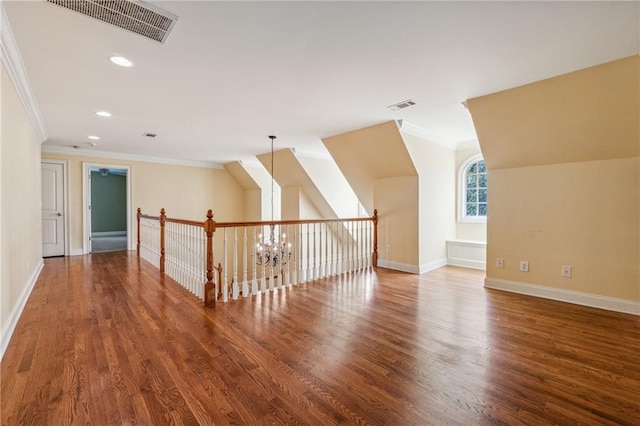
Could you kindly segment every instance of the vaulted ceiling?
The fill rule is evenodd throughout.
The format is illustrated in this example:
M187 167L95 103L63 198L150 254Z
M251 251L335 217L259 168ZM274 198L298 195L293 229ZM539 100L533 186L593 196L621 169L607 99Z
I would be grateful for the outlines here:
M425 137L452 147L476 139L471 117L461 103L472 98L639 53L639 7L637 2L256 2L159 1L149 3L179 17L164 45L45 1L2 2L24 64L46 133L45 147L63 149L76 145L82 149L212 163L250 159L269 150L269 133L278 135L276 149L291 147L299 154L326 154L320 139L393 119L402 119ZM127 57L136 64L130 68L116 67L107 58L117 54ZM387 106L412 98L417 105L395 112ZM101 109L113 114L109 119L94 115ZM91 148L89 134L101 137ZM146 132L158 134L154 139L142 136Z

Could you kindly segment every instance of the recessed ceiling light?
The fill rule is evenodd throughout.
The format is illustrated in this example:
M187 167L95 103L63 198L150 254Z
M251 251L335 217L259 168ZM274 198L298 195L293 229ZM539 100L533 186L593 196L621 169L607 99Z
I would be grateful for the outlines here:
M100 138L100 137L92 135L88 136L88 139L95 140L99 140Z
M129 67L133 66L133 62L121 56L112 56L108 59L110 59L110 61L117 65L124 67Z
M112 115L112 114L106 111L97 111L95 114L102 117L111 117Z

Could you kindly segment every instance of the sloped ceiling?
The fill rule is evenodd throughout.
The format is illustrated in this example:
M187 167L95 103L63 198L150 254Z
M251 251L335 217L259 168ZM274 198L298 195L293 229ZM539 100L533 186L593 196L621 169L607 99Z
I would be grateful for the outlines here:
M476 126L487 167L494 169L636 157L640 155L640 57L636 56L604 64L501 92L469 100L468 104Z

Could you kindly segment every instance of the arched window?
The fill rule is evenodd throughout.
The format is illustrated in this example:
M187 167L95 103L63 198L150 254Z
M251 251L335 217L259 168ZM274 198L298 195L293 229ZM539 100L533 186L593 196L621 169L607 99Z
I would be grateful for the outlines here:
M485 163L481 156L475 156L471 158L462 166L460 176L460 221L472 221L482 222L486 221L487 211L487 172Z

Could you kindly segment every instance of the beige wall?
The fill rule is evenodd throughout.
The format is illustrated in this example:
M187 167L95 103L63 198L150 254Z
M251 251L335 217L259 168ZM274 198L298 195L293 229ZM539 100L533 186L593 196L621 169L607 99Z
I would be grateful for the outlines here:
M1 79L1 138L0 153L1 168L0 172L1 192L1 246L0 255L1 269L0 292L0 322L3 342L8 336L6 334L13 311L20 302L20 296L28 289L42 263L41 208L40 191L41 185L40 144L26 113L6 70L3 65Z
M165 208L168 216L193 220L204 220L208 208L213 210L215 220L220 222L235 221L244 216L245 195L243 190L226 170L161 164L50 153L43 153L42 158L63 159L68 160L69 168L70 239L72 252L82 250L82 162L127 166L131 167L132 195L132 211L130 219L130 229L135 231L135 211L139 206L145 214L158 215L161 208Z
M245 209L244 220L247 221L259 221L263 220L262 214L263 200L263 191L260 189L255 189L251 190L244 190L245 195L244 198Z
M378 247L379 261L394 269L418 271L420 262L419 253L420 248L419 233L419 176L401 176L375 180L374 185L374 196L378 210L379 217L378 224ZM387 245L391 245L391 252L387 251Z
M511 282L524 283L631 301L640 301L640 163L639 56L634 56L473 100L468 102L489 171L489 212L487 234L487 278ZM561 278L561 265L573 266L573 278ZM519 260L529 260L531 272L519 272ZM496 257L505 257L505 269L496 269Z
M492 201L497 208L492 209L489 219L489 234L487 275L491 277L624 299L640 301L640 284L639 267L640 261L638 216L639 218L640 159L633 158L529 167L520 169L504 169L490 171L491 184L488 189ZM561 265L572 265L572 278L560 277ZM525 273L518 270L520 259L529 261L530 271ZM505 269L497 269L493 260L499 257L505 258Z
M301 191L300 187L294 186L283 187L281 191L282 201L281 206L282 220L296 220L300 219L301 215L300 208L300 199Z
M460 171L465 162L474 156L482 154L479 147L478 148L461 150L456 151L456 220L456 239L463 240L486 242L486 223L479 223L461 222L459 212L462 194L460 192L462 182L460 181L461 179Z
M270 176L263 167L249 167L240 162L226 163L224 167L241 187L244 191L245 204L244 215L234 220L255 221L267 220L270 216Z

